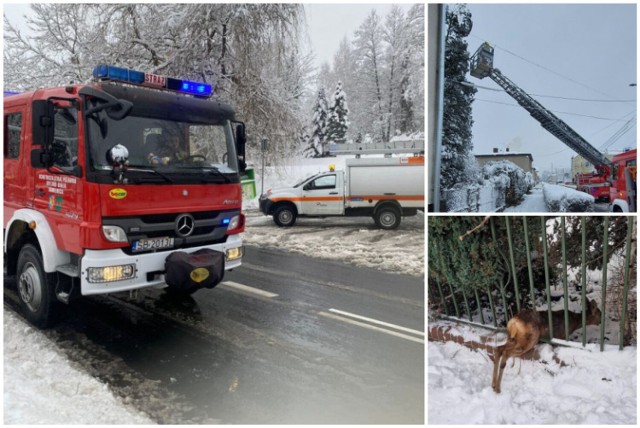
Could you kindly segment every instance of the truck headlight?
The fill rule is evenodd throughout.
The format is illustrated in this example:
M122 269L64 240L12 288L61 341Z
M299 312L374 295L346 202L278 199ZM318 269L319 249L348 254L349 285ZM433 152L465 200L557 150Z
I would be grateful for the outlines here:
M128 242L127 236L125 231L121 227L112 225L103 225L102 227L103 233L106 239L111 242Z
M130 279L134 277L136 271L135 264L128 264L126 265L121 265L102 267L93 267L87 269L87 281L91 283L99 283L120 281Z
M244 252L244 248L242 247L234 247L236 248L231 248L226 250L226 261L233 261L239 259L243 256Z

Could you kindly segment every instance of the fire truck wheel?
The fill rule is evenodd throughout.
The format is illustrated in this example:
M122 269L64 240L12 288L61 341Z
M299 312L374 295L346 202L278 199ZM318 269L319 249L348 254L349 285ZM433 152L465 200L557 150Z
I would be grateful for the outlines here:
M55 274L48 274L44 271L42 257L38 249L34 246L30 244L26 244L20 251L18 258L17 269L17 285L20 303L25 318L37 327L44 328L51 326L55 320L60 305L55 296L54 283L55 285Z
M383 206L376 211L374 215L374 220L376 224L379 228L387 230L396 229L399 225L401 221L401 217L400 213L397 208L390 206Z
M282 205L274 210L273 217L274 221L278 226L283 227L290 227L295 224L297 215L295 209L288 205Z

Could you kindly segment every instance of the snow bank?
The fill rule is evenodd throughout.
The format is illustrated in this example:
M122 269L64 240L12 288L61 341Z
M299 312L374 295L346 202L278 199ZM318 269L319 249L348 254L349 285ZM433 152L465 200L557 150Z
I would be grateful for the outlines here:
M68 360L42 332L28 325L10 310L4 309L4 424L54 424L58 425L81 424L156 424L144 415L126 406L112 394L106 385L72 366Z
M543 189L544 200L549 212L593 212L595 200L594 197L588 194L563 186L548 184L544 184Z
M511 206L519 204L523 199L525 194L529 192L533 186L533 180L531 174L526 172L511 161L502 160L487 162L483 167L483 175L498 188L504 199L504 205ZM496 206L501 206L500 199Z
M491 387L493 363L483 351L475 351L452 342L442 343L428 342L428 424L636 424L637 381L636 376L637 349L633 346L619 352L617 347L607 346L605 352L600 352L597 345L587 345L587 349L555 348L556 355L569 366L563 367L553 361L551 347L547 345L538 345L545 363L518 359L513 368L511 363L507 364L502 382L502 393L496 394Z

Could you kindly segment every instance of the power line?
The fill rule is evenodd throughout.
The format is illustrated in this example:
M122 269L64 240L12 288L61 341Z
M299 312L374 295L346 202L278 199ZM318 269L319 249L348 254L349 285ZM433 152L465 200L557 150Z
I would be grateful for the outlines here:
M588 118L618 122L622 121L622 119L617 119L594 116L567 112L552 110L548 110L555 113L556 113ZM479 101L489 103L505 105L520 108L521 106L517 104L488 100L477 98L476 97L475 101Z
M562 78L589 89L600 94L605 96L611 99L616 100L616 98L612 96L597 89L593 88L570 77L562 75L562 74L548 68L524 57L496 44L492 44L493 48L498 48L518 58L535 66L558 76ZM488 40L487 38L483 38L470 34L470 36L479 40L484 41Z
M613 100L593 99L589 99L569 97L552 95L545 95L541 94L529 93L529 95L546 98L550 98L568 100L573 101L588 102L611 103L635 103L638 101L633 99L625 100ZM497 92L506 92L505 90L474 84L476 83L471 83L452 81L458 83L464 86L470 86L472 85L477 88Z

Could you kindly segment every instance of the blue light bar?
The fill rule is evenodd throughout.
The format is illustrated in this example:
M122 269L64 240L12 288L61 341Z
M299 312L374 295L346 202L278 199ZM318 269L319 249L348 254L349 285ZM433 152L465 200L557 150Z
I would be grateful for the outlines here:
M228 225L230 223L230 219L229 218L225 218L222 220L222 224L224 225Z
M4 94L5 98L7 96L17 95L21 93L22 92L10 91L6 91L5 89Z
M169 90L201 97L209 97L213 94L212 86L208 84L179 79L171 78L164 76L108 65L99 65L93 69L93 75L95 79L118 81L130 84Z
M106 65L100 65L94 68L93 73L94 78L119 81L134 84L143 84L145 80L145 73L133 70L126 69L124 68Z

